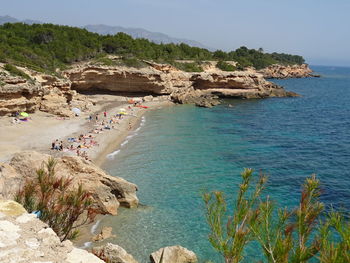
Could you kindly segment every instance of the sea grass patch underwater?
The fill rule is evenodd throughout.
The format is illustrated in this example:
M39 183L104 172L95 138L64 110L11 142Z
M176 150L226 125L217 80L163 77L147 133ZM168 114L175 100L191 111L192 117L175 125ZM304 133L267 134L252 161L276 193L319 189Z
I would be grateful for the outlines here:
M209 109L203 109L190 106L181 106L161 109L147 114L145 124L138 133L119 153L115 159L106 163L105 167L112 175L121 176L138 185L138 197L145 207L130 210L122 209L118 216L105 218L101 224L113 226L117 237L112 241L122 246L141 262L146 262L150 253L162 247L179 244L195 252L201 261L221 262L220 258L210 244L207 238L209 231L205 218L205 209L201 197L202 193L212 190L223 191L228 198L235 196L241 179L239 175L244 167L252 167L257 173L261 170L269 176L267 186L269 195L280 206L295 207L300 198L301 186L307 176L316 173L321 182L322 195L319 200L327 206L332 204L335 209L341 208L350 212L350 173L350 124L349 119L350 105L348 101L350 94L350 68L311 67L323 78L293 79L276 81L287 89L302 94L301 98L275 98L263 100L227 100L220 106ZM249 262L261 255L261 251L256 249L257 244L252 244L243 252L247 256L243 262Z

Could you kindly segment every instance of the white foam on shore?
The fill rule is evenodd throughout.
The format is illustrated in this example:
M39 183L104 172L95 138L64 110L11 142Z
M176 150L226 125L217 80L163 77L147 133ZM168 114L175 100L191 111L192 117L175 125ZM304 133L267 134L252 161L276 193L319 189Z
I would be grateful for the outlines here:
M82 245L84 246L79 247L80 249L84 249L88 248L92 246L92 242L86 242Z
M126 140L122 143L121 142L121 147L122 147L128 143L130 141Z
M146 121L146 119L143 115L141 118L140 126L136 129L129 135L127 136L125 141L121 143L120 147L122 147L126 145L129 141L129 140L139 134L138 133L138 132L145 123ZM108 159L113 160L115 157L120 151L120 149L111 153L106 156Z
M117 150L107 155L107 158L112 160L113 158L114 160L115 155L117 155L120 151L121 150Z
M91 231L90 229L91 234L98 234L96 232L97 228L99 225L101 221L100 219L98 220L97 220L95 224L91 227Z

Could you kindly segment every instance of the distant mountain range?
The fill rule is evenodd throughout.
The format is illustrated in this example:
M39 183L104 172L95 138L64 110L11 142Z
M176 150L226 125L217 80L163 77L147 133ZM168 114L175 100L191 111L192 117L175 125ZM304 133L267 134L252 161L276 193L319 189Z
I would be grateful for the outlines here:
M183 43L187 44L191 46L209 49L212 49L207 47L199 42L192 40L185 39L179 38L175 38L162 33L156 32L152 32L142 28L129 28L118 26L110 26L101 24L99 25L87 25L82 27L91 32L97 33L103 35L109 34L113 35L119 32L125 33L135 38L144 38L158 44L163 43L165 44L170 43L174 43L176 44ZM28 20L30 19L23 20L19 20L10 16L0 16L0 25L7 23L15 23L20 22L28 24L43 23L43 22L35 20Z

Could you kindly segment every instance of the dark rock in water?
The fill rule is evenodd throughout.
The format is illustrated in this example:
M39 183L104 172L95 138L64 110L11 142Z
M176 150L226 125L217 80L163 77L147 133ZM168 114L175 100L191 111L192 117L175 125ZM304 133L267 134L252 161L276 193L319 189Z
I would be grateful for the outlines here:
M196 106L203 107L212 107L217 105L221 103L218 99L218 96L208 93L204 93L191 87L192 88L184 89L180 89L175 91L171 94L171 98L173 102L181 104L195 104Z
M220 104L220 102L217 96L208 94L199 96L195 103L195 105L199 107L203 107L210 108L219 104Z

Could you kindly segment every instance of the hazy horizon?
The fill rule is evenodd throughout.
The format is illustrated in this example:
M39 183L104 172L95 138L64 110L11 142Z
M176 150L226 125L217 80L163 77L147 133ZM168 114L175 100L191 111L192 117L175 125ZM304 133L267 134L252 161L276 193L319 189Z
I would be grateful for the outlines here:
M221 0L216 3L208 0L195 0L188 2L181 0L138 0L118 1L106 0L97 2L77 0L73 2L65 0L58 2L35 0L30 3L23 0L15 0L2 4L2 10L0 15L8 15L21 20L27 19L38 20L43 22L76 26L82 26L90 24L99 24L146 29L150 31L163 33L175 38L184 38L197 41L213 49L234 50L241 46L257 49L261 47L267 52L279 52L302 55L308 64L315 65L350 66L350 38L347 27L350 23L350 18L347 13L350 8L350 1L340 0L332 2L320 0L303 1L299 0L282 2L277 0L260 1L256 0L248 0L243 3L225 0Z

